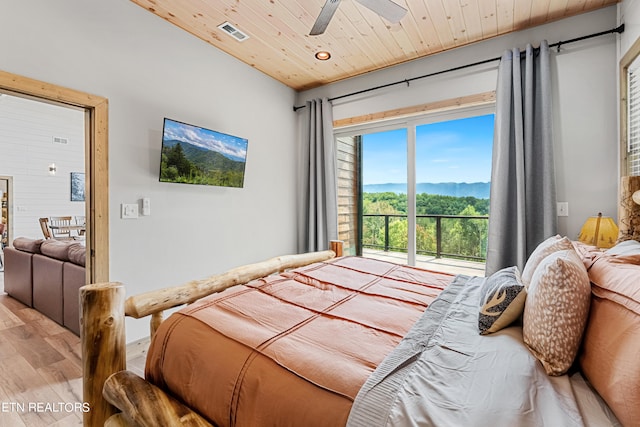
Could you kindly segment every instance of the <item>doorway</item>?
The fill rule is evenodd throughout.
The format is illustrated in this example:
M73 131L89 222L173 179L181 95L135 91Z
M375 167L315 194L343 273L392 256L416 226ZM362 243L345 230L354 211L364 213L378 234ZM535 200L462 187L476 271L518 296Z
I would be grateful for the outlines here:
M85 211L87 220L86 229L86 245L87 249L86 266L87 283L105 282L109 280L109 234L108 211L108 100L105 98L63 87L5 72L0 70L0 92L64 106L83 109L85 124L85 168L86 178Z
M3 247L13 240L13 220L12 216L13 196L13 177L9 176L0 176L0 190L1 212L0 224L4 225L0 234L0 243Z

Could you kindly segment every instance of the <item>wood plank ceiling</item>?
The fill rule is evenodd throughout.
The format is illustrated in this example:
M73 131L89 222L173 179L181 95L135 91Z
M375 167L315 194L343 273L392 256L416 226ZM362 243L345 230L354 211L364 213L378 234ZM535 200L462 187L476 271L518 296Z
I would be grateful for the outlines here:
M355 0L342 0L325 33L317 36L307 35L326 0L130 0L133 2L296 90L304 90L365 73L475 42L616 4L618 0L393 0L409 11L399 23L391 24ZM227 21L249 37L241 43L217 27ZM319 51L330 51L331 59L319 62L314 55Z

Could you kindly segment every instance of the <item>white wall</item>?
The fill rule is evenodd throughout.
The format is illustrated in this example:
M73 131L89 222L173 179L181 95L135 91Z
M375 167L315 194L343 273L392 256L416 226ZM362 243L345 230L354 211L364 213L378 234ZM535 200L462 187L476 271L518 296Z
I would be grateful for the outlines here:
M618 4L618 11L619 21L625 24L625 31L622 35L620 42L619 60L622 58L640 35L640 0L625 0Z
M77 110L3 94L0 98L0 175L13 177L13 202L10 217L13 238L20 237L43 238L42 232L38 221L40 217L85 215L85 202L70 201L70 172L85 172L84 143L84 112ZM49 166L53 162L56 166L56 174L52 176L49 172ZM54 142L54 137L66 139L66 143L62 144Z
M559 232L576 239L580 228L586 217L602 212L617 217L618 156L617 147L616 35L610 35L563 46L560 53L552 53L553 84L554 136L556 151L558 201L568 201L570 217L559 219ZM461 48L301 93L296 100L296 105L304 105L305 100L318 97L332 97L500 56L504 50L515 47L524 48L528 42L536 46L545 38L551 43L610 29L616 27L616 6L608 8ZM497 62L466 69L412 82L409 86L401 85L335 101L334 106L334 120L494 90L497 77Z
M292 107L295 95L294 91L183 31L127 0L21 0L0 0L2 23L0 27L0 69L109 98L110 279L125 283L129 295L207 276L241 264L295 251L295 195L296 123ZM249 139L244 189L171 184L158 182L162 124L164 116ZM136 203L142 196L151 198L151 216L133 220L120 220L120 203ZM148 334L148 320L127 322L128 342Z

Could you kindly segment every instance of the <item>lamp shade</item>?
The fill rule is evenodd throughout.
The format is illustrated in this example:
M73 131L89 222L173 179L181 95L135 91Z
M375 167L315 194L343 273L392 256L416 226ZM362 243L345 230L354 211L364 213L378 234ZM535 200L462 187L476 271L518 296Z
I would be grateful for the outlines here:
M596 246L600 248L610 248L616 243L618 235L618 227L611 217L604 216L600 213L596 216L589 217L583 225L579 235L578 240L584 243Z

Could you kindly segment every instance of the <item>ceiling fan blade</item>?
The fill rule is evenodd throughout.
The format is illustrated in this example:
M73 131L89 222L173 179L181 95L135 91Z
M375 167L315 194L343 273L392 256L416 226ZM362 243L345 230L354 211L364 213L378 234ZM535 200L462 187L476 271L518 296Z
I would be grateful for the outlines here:
M313 26L310 32L310 35L318 35L324 33L330 21L338 7L340 0L326 0L326 2L322 9Z
M397 23L404 17L407 12L405 8L399 5L391 0L356 0L364 6L375 12L384 18L388 21L392 23Z

